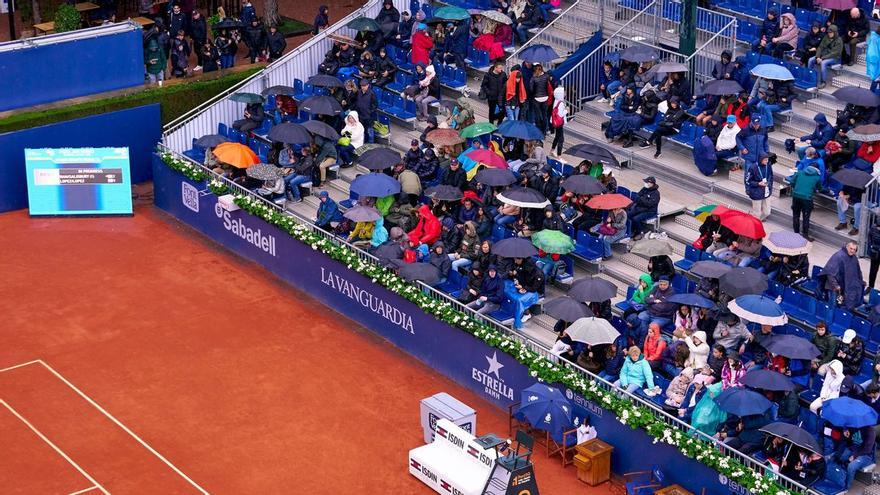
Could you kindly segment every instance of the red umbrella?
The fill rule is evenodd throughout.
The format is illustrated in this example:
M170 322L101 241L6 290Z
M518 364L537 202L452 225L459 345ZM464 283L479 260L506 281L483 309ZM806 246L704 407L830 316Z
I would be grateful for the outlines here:
M508 169L508 164L506 160L493 151L485 149L480 149L469 152L466 156L476 162L481 163L490 167L504 169Z
M729 212L720 217L721 225L726 227L736 234L755 239L761 239L766 236L763 224L759 219L747 213L730 210Z
M600 210L609 210L621 208L624 208L632 204L632 200L628 197L618 193L611 193L609 194L603 194L592 197L586 204L589 208Z

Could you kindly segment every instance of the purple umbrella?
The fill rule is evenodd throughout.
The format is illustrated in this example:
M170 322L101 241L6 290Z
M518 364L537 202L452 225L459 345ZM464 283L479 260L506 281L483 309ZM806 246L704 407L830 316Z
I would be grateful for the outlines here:
M793 232L783 231L770 233L763 243L770 252L778 254L791 256L805 254L809 253L813 244L799 234Z
M832 10L849 10L856 6L855 0L820 0L816 5L822 8Z

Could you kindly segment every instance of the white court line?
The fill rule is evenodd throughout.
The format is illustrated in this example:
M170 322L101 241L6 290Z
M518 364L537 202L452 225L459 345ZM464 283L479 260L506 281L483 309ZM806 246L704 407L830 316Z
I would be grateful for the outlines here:
M105 495L109 495L109 492L106 490L93 478L64 452L51 441L40 431L6 402L0 399L0 403L4 406L13 414L26 425L38 436L66 460L86 478L96 486L88 489L90 490L96 487L102 491ZM81 491L76 493L83 493Z
M100 489L101 488L97 486L94 486L68 494L69 495L78 495L89 492L96 489Z
M30 365L40 363L42 362L39 360L34 360L32 361L31 361L12 366L6 368L0 369L0 373L13 370L19 368Z
M210 494L149 445L131 430L108 412L69 381L45 362L41 360L36 360L74 391L122 429L138 442L145 448L172 469L200 492L205 495Z

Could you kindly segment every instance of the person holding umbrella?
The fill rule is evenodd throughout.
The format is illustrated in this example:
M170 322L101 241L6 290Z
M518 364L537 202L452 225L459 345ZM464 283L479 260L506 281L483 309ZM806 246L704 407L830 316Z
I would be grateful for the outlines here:
M796 460L791 460L787 459L782 462L780 473L789 478L795 480L799 483L808 487L812 486L815 482L824 478L827 467L824 456L820 453L801 448L797 450L797 456Z

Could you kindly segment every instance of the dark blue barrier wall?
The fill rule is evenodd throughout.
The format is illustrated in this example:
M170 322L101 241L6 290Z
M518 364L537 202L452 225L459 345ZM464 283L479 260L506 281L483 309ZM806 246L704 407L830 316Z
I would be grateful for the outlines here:
M527 369L506 354L461 331L436 320L411 303L294 239L287 233L243 211L228 212L218 207L216 196L206 191L206 185L194 183L166 166L155 156L153 174L156 205L203 234L245 258L256 262L297 288L314 296L338 312L356 321L433 368L506 410L507 406L518 401L522 390L534 383ZM698 494L704 486L709 494L747 493L743 489L702 464L685 457L669 445L657 444L645 432L633 430L619 422L613 414L567 390L563 390L574 404L576 414L589 414L602 439L615 446L611 465L617 473L649 469L654 465L661 465L669 483L677 483ZM405 476L405 459L399 459L400 473Z
M125 32L98 36L90 38L0 52L0 71L3 75L3 90L0 96L0 111L26 107L59 100L141 85L144 81L143 50L142 32L139 28Z
M134 183L144 182L152 178L151 159L156 144L161 138L160 104L154 104L18 131L0 134L0 212L27 207L27 187L25 173L24 148L97 147L128 147L131 161L131 176Z

